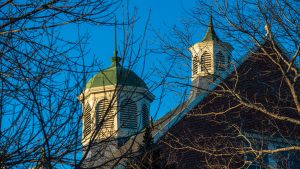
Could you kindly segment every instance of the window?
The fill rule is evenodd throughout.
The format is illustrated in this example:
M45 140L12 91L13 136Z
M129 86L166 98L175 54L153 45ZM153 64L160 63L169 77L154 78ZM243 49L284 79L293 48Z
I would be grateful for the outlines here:
M97 127L99 127L103 126L105 128L112 128L114 124L114 116L112 112L110 110L112 109L108 106L110 106L110 103L108 99L104 99L100 101L99 101L96 106L96 121Z
M198 62L199 62L197 58L197 56L195 56L193 60L193 65L192 69L193 75L196 75L198 72Z
M225 65L225 56L219 51L216 55L216 59L215 64L216 62L216 70L223 71L225 71L226 66Z
M227 60L227 65L229 69L230 67L231 61L231 57L232 56L228 55Z
M207 72L211 70L212 65L211 61L212 63L212 59L210 54L206 51L202 54L201 59L201 63L200 61L201 67L201 71L203 72Z
M91 108L89 104L87 104L84 109L84 116L83 114L84 118L84 136L86 136L91 133L91 122L92 124L91 119L91 113L90 113L92 109Z
M142 121L143 125L143 128L147 127L149 124L149 112L148 108L146 104L143 104L142 109L142 119L143 123Z
M126 128L136 129L137 127L137 106L135 102L130 99L126 99L121 103L120 114L120 123L121 127Z

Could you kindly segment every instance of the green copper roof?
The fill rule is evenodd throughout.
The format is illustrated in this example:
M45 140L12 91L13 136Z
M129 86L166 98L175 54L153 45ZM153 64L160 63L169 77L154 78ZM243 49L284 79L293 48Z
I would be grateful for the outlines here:
M112 59L112 66L100 72L90 79L86 85L86 88L91 88L104 86L113 85L131 86L136 87L141 87L147 89L147 86L143 80L132 71L123 67L119 64L121 58L116 56L116 53Z
M148 88L144 81L132 71L121 66L120 63L121 59L122 58L118 57L117 44L116 22L116 16L115 18L115 25L114 34L115 32L114 39L114 53L112 59L111 57L112 63L112 65L108 68L98 73L89 80L86 85L86 90L87 88L102 87L100 86L117 85L124 86L141 87L147 89L149 89Z
M216 34L213 27L212 16L210 16L210 20L207 31L204 37L201 42L206 41L219 41L219 39Z

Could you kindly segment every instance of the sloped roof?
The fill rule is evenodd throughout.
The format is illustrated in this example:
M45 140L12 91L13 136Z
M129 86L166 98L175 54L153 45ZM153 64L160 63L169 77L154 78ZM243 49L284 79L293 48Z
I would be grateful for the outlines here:
M154 123L154 128L152 132L154 142L156 142L163 136L167 133L169 129L175 125L181 120L194 108L198 105L202 103L202 102L210 93L211 92L206 92L193 99L190 98L190 99L179 105L174 109L166 114ZM239 60L235 61L236 63L235 67L232 66L228 72L224 72L220 76L222 77L217 79L209 86L207 91L213 91L219 84L223 82L219 79L225 79L231 75L232 75L233 71L241 66L252 54L260 49L260 47L256 46L255 46L246 53L243 57L239 58ZM121 152L126 152L128 151L133 152L137 151L139 147L143 140L144 130L136 135L133 135L131 139L125 143L122 147L120 147ZM282 45L277 45L283 53L287 56L288 56L286 51L285 50ZM267 42L268 41L263 41L262 43L264 47Z
M112 65L108 68L99 72L88 81L86 85L86 88L91 88L104 86L113 85L131 86L135 87L139 87L143 88L148 89L148 88L145 82L131 70L125 68L121 65L119 63L121 59L118 57L113 57L112 60Z
M185 117L185 115L202 102L210 93L209 91L213 91L219 84L223 82L219 79L225 79L231 75L235 69L239 68L252 54L260 49L260 47L256 46L254 47L248 51L248 53L235 62L237 63L236 64L234 68L233 65L228 72L222 72L224 73L220 75L222 77L217 79L208 87L208 92L206 92L192 100L188 100L178 106L173 110L165 114L162 118L155 122L154 126L155 126L153 133L154 140L155 142L159 140L167 131ZM280 44L276 43L276 45L281 51L286 56L288 56L286 50ZM269 42L268 40L264 40L261 46L267 46L265 45Z
M201 42L206 41L220 41L220 40L217 35L215 31L214 30L213 25L212 16L210 16L210 20L209 22L207 31L204 37Z

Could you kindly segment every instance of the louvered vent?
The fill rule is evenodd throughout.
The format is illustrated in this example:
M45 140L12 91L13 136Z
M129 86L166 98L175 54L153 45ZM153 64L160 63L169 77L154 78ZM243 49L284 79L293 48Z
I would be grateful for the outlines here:
M92 121L91 120L91 113L90 113L92 109L91 108L89 104L88 103L84 109L84 136L86 136L91 133L91 125Z
M225 56L220 52L219 51L216 55L216 63L215 61L216 65L216 69L220 71L225 71L226 66L225 63Z
M211 55L207 52L206 51L202 54L201 59L201 64L200 62L201 66L201 70L202 72L206 72L206 73L211 70L212 66L212 60Z
M106 128L112 128L114 124L114 115L112 111L111 110L110 104L109 100L105 99L99 101L96 106L96 121L97 127Z
M193 75L196 75L198 72L198 62L199 62L197 58L197 56L195 56L193 60L193 68L192 66L193 71Z
M122 102L120 110L120 123L121 127L126 128L136 129L137 127L137 106L135 102L130 99L127 99Z
M90 105L88 104L86 104L85 111L86 112L90 112L92 109Z
M230 61L231 56L229 55L227 58L227 68L230 68L231 60Z
M146 104L143 104L142 109L142 116L143 124L143 128L147 127L149 124L149 112L148 108Z

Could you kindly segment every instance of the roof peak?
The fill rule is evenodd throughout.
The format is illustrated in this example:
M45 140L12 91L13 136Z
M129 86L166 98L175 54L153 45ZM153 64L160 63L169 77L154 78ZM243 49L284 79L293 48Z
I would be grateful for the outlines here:
M215 32L213 27L213 23L212 14L210 16L208 27L205 35L201 42L206 41L219 41L219 39Z

